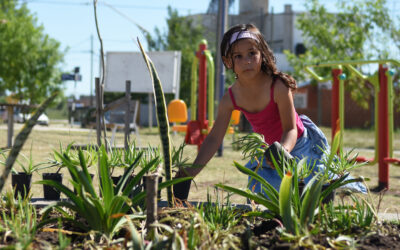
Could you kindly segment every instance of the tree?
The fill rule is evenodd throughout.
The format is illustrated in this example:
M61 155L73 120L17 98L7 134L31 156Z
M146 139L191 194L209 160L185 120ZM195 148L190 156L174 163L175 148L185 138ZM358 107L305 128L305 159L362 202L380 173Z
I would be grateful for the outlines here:
M181 65L180 92L180 98L189 104L190 98L191 66L195 56L195 53L198 49L198 45L203 36L203 29L200 25L195 25L192 19L185 17L179 16L177 10L174 10L170 7L168 7L168 13L167 24L168 28L167 32L162 33L157 27L155 30L155 39L148 33L146 33L146 38L148 45L149 51L175 50L179 50L182 52Z
M31 104L38 103L45 99L49 94L55 90L60 88L61 83L61 73L57 66L63 61L63 53L59 51L60 43L44 33L44 29L42 25L37 25L37 18L32 15L25 4L18 5L18 0L1 0L0 6L0 92L6 91L13 92L20 101L24 100Z
M388 9L385 6L385 0L368 0L348 1L338 0L337 7L340 12L334 13L329 11L316 0L308 0L306 4L306 11L298 16L297 21L297 26L302 32L305 38L304 43L307 51L303 54L298 56L287 51L285 52L289 62L294 69L293 73L297 79L304 79L310 77L304 71L305 64L316 64L322 62L352 60L383 59L391 57L388 44L396 43L396 36L400 33L390 18ZM366 108L370 94L370 89L364 84L360 84L360 79L346 80L345 86L350 92L353 99ZM330 75L330 69L326 68L316 68L318 74L326 76ZM350 72L344 72L349 76Z

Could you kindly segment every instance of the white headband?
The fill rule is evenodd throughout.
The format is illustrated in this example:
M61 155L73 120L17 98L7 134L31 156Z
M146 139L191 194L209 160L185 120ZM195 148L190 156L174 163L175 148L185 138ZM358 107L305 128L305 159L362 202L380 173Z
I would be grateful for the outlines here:
M254 33L251 32L246 30L247 31L239 31L232 34L230 41L230 45L231 45L236 41L241 39L248 38L255 39L253 40L259 41L257 37Z
M255 34L249 31L245 30L246 31L238 31L232 34L229 44L225 52L225 56L226 55L231 45L238 40L248 38L256 40L258 43L259 41L259 40Z

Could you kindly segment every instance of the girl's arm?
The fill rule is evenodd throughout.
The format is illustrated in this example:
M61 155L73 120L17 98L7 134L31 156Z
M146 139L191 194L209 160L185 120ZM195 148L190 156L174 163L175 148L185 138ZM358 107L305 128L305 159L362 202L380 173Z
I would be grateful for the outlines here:
M292 93L290 89L284 85L284 84L281 80L277 80L275 84L274 98L276 103L277 103L283 132L280 143L288 152L291 152L295 145L297 140L297 130L295 114L295 110Z
M231 117L233 109L233 105L227 92L225 94L221 100L218 109L217 117L213 126L210 132L207 136L203 143L195 160L192 167L181 170L178 172L177 176L196 176L200 172L215 153L219 147L226 133Z

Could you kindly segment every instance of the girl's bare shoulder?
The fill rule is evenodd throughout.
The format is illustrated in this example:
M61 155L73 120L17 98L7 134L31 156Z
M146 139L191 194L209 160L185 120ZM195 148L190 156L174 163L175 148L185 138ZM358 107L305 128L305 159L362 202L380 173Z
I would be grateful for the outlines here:
M233 110L234 108L234 106L231 99L229 92L229 91L230 90L226 91L220 101L219 106L220 108L229 110Z
M285 85L285 84L282 80L278 78L278 79L275 80L274 85L275 93L279 95L287 95L290 91L289 87Z

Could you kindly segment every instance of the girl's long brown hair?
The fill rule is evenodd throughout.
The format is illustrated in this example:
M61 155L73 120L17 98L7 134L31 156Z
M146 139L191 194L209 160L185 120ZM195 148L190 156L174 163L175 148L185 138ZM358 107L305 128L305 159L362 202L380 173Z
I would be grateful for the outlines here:
M261 70L265 73L271 76L274 80L280 78L286 86L292 90L296 90L297 86L295 79L291 76L278 70L276 64L276 59L266 41L263 36L255 25L251 24L242 24L231 27L224 35L220 46L221 56L230 59L233 64L233 60L231 57L232 47L236 43L230 44L231 37L235 32L239 32L248 31L256 35L259 41L254 40L257 46L261 53L262 61Z

